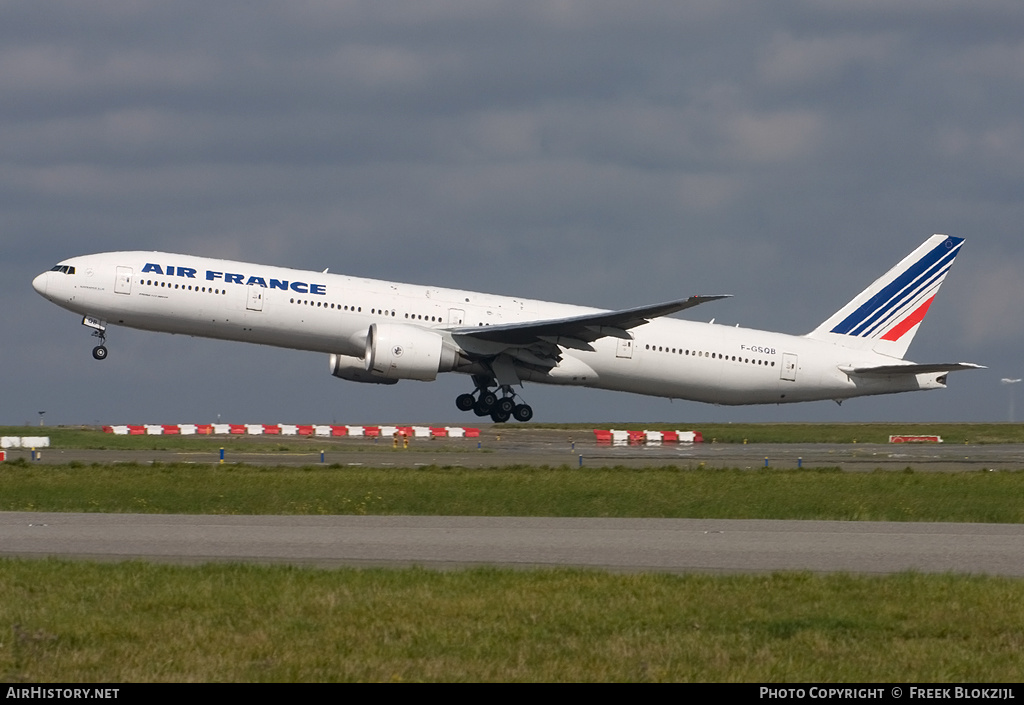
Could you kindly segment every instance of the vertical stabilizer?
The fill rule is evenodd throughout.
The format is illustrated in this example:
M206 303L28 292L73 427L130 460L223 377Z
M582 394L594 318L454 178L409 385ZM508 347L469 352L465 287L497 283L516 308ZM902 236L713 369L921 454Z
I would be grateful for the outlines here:
M962 245L964 239L937 234L931 237L920 246L812 332L809 337L859 349L867 349L896 358L902 359Z

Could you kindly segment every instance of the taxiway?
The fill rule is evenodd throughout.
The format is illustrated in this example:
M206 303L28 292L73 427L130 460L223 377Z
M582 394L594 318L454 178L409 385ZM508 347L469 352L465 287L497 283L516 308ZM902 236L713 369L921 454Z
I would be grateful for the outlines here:
M490 565L506 567L581 567L619 571L703 572L765 572L796 569L820 572L892 573L901 571L948 572L1024 576L1024 525L945 523L662 519L374 516L237 516L0 512L0 555L22 557L50 556L100 560L142 559L191 563L214 561L252 561L321 565L422 566L444 568Z

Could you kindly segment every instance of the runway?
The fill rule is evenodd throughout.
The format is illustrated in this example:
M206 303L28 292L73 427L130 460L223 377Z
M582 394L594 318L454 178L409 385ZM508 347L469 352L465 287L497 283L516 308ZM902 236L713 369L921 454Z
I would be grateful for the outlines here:
M950 572L1024 577L1024 525L985 524L740 520L373 516L239 516L0 512L0 555L16 557L62 557L99 560L143 559L187 563L215 561L273 562L327 566L421 566L435 568L455 568L488 565L519 568L546 567L578 567L616 571L699 572L764 572L788 570L885 574L911 570L930 573Z

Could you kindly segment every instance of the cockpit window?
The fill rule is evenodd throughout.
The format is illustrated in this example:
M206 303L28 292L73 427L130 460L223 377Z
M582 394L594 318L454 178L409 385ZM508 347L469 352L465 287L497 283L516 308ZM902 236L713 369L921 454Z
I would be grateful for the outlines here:
M68 274L75 274L75 267L67 265L56 265L49 270L63 273Z

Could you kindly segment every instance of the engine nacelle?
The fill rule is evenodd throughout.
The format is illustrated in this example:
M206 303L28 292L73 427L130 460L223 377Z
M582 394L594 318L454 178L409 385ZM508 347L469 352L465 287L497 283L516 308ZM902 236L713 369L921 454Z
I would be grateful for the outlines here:
M329 358L330 369L332 375L346 380L364 383L387 384L397 384L398 380L380 377L367 372L364 360L351 356L336 354L331 354Z
M374 323L369 329L366 341L366 350L364 358L366 373L374 377L388 380L409 379L433 382L438 373L453 370L458 362L458 354L454 348L445 344L441 335L433 331L410 325L386 323Z

